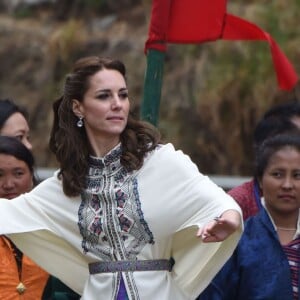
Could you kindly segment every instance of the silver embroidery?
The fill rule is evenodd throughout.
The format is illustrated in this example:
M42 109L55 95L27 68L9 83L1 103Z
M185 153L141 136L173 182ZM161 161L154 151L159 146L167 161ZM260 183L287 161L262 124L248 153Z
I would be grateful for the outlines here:
M138 183L134 172L129 173L120 163L121 148L119 146L102 159L91 157L89 173L87 177L87 188L82 194L82 202L79 211L79 226L82 237L83 237L82 246L85 252L91 252L95 254L105 261L120 259L125 260L134 260L146 243L154 243L153 236L144 218L141 208L138 190Z

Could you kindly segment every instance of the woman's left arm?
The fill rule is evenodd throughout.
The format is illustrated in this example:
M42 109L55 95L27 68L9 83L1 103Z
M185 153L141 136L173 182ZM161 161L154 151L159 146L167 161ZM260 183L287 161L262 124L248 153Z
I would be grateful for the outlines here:
M224 240L238 229L241 225L242 221L240 213L236 210L230 209L226 211L220 216L218 216L208 223L199 229L196 235L201 238L203 242L219 242Z

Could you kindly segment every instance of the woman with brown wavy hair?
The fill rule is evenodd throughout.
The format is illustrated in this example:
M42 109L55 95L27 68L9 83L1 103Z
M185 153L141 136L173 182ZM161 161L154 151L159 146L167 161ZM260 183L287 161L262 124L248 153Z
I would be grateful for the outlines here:
M116 73L118 78L123 84L122 88L118 91L119 95L110 95L110 92L95 90L95 101L110 106L109 98L119 97L121 102L126 102L126 109L118 108L119 103L114 104L116 107L106 113L107 135L111 136L116 135L116 142L112 141L112 144L121 142L122 148L121 163L129 171L138 169L142 166L144 157L146 153L154 149L159 141L160 135L156 128L145 122L134 120L129 114L129 108L128 93L125 81L125 66L119 61L106 58L92 57L88 57L78 61L74 68L73 72L67 76L64 91L64 95L53 104L55 121L52 129L50 141L50 148L56 155L61 167L60 171L60 175L64 178L63 183L64 192L70 196L78 195L85 186L85 180L89 165L88 160L90 154L103 156L104 153L96 153L99 149L95 149L96 145L91 144L93 132L88 121L84 127L84 117L80 109L84 109L84 97L89 88L88 81L93 75L102 70ZM120 127L116 129L117 134L113 133L114 127ZM99 120L99 127L104 125ZM98 118L97 111L95 111L96 118ZM113 84L114 78L110 79ZM111 147L109 144L105 148ZM76 164L72 163L76 160Z
M5 233L26 253L31 256L42 266L82 295L82 299L193 299L202 291L231 254L240 236L242 225L240 209L233 199L201 173L187 155L175 150L171 144L161 144L159 132L150 124L134 119L130 113L130 105L124 64L118 60L93 56L77 60L71 73L67 75L62 95L54 104L54 120L49 144L60 165L60 169L50 178L43 182L31 192L12 201L0 201L0 234ZM22 225L11 221L13 215Z

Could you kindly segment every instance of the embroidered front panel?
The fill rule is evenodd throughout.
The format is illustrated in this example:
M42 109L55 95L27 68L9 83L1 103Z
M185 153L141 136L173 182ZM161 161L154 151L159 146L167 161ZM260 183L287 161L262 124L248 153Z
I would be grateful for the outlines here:
M291 277L293 292L293 299L299 299L299 281L300 261L300 251L299 253L300 247L300 237L298 237L292 241L288 244L283 246L283 249L287 257L289 264L291 272Z
M87 188L82 194L82 200L79 212L79 226L82 237L82 245L84 252L91 252L97 255L100 259L105 261L116 260L134 260L144 246L148 243L154 243L153 236L144 218L139 197L138 188L138 183L134 173L129 173L120 163L120 157L121 151L120 147L110 152L104 159L95 158L91 158L89 174L87 178Z

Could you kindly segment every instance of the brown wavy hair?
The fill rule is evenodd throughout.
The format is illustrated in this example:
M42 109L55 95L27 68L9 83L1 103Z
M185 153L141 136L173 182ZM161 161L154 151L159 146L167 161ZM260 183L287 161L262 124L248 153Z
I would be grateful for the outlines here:
M85 94L89 87L89 78L99 71L105 69L115 70L121 73L126 80L126 70L125 66L121 61L112 59L95 56L90 56L78 60L75 64L72 71L66 77L64 85L63 95L56 100L53 105L54 117L49 143L50 150L55 154L60 166L59 178L62 178L63 190L67 196L78 196L85 187L89 156L91 152L91 148L85 131L84 126L80 128L76 126L78 119L73 112L72 107L72 100L76 99L82 103ZM122 147L121 164L129 171L137 170L142 167L145 155L156 147L160 140L160 135L157 129L149 123L135 119L130 112L126 126L120 137Z

